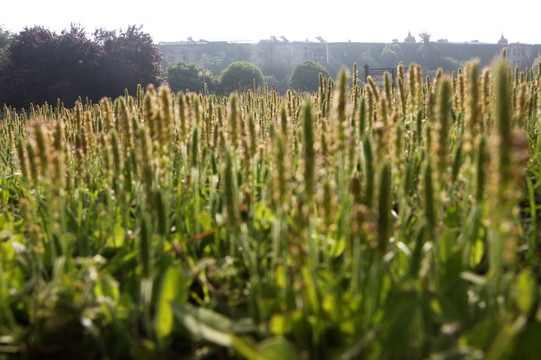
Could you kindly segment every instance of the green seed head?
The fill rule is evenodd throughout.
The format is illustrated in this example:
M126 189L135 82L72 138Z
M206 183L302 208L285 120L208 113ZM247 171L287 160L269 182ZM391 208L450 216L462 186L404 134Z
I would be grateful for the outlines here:
M432 176L432 170L430 162L430 158L426 163L423 176L424 194L424 202L425 218L431 235L434 235L436 228L436 218L437 220L436 211L437 208L434 202L434 190Z
M497 134L498 138L498 146L499 174L502 182L505 183L511 178L511 158L510 153L512 146L512 104L509 80L510 69L507 61L501 60L496 63L494 69L495 78L494 82L495 102L495 115L498 128Z
M239 123L238 116L238 98L236 94L232 94L230 98L230 102L229 123L230 127L229 131L233 147L238 147L238 121Z
M225 199L228 222L231 226L235 227L237 224L239 216L237 207L234 172L233 160L231 154L227 151L225 158L224 181L224 195Z
M375 178L374 163L372 147L372 144L369 136L365 136L363 140L362 147L363 155L364 173L366 178L365 189L365 202L366 206L370 208L372 206L374 195L374 180Z
M466 101L466 116L465 120L469 131L470 138L474 141L478 134L481 121L481 106L480 101L479 78L479 60L473 60L466 65L466 91L465 95Z
M450 114L452 97L451 82L448 77L443 77L440 83L440 88L438 92L438 116L437 114L438 122L438 163L437 167L439 176L442 181L444 179L447 167L447 160L449 149Z
M152 237L151 232L149 228L149 221L143 214L141 221L141 226L139 236L139 257L141 262L142 276L144 279L149 278L151 273L152 247Z
M359 134L361 138L363 137L365 132L366 126L366 98L363 96L361 96L361 99L359 111Z
M391 197L392 189L391 170L391 166L387 161L381 171L379 192L378 205L378 212L377 227L378 235L377 239L378 249L382 254L386 251L391 233Z
M312 115L312 105L310 100L306 100L303 109L304 113L303 130L304 169L304 179L305 187L304 191L307 199L312 199L313 196L314 186L315 160L314 145L313 120Z

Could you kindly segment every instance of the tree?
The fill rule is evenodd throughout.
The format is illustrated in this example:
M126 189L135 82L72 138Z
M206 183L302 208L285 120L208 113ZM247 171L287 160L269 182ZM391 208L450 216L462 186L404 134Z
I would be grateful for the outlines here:
M103 48L104 52L102 62L102 81L108 90L107 96L117 96L123 93L126 88L131 93L135 93L138 85L146 86L152 84L156 86L163 82L164 78L161 63L162 55L158 48L153 42L151 36L147 33L141 31L142 26L137 27L132 25L128 27L125 32L119 32L100 29L96 30L94 34L96 42Z
M31 103L40 104L44 102L55 103L59 97L65 104L70 105L79 97L86 97L97 102L102 96L115 97L123 94L126 87L134 94L139 83L146 87L149 83L157 85L162 81L163 75L160 64L161 53L153 43L149 35L142 32L140 27L130 26L127 31L118 35L113 31L97 30L94 39L89 38L82 27L72 25L69 30L65 30L58 34L43 27L26 28L14 37L4 56L4 66L0 68L0 88L10 90L1 95L0 102L19 108L26 107Z
M48 101L55 101L59 98L67 104L71 104L75 102L79 96L98 100L103 94L103 89L100 83L95 81L97 75L101 70L101 63L103 51L97 43L88 38L84 29L76 25L72 25L69 31L63 30L60 35L56 36L56 44L55 51L51 60L50 76L48 90Z
M4 27L0 26L0 52L5 49L6 49L9 44L11 40L11 33L3 28Z
M5 64L6 53L12 39L12 34L1 26L0 27L0 105L1 103L1 99L4 99L6 95L6 90L4 86L2 86L3 81L2 77L4 73L3 68Z
M319 85L319 76L320 72L324 77L329 77L329 73L322 65L313 61L308 60L298 65L294 68L289 81L289 87L296 90L301 91L318 91Z
M403 57L402 50L399 44L395 43L391 44L386 44L381 53L379 57L379 62L385 67L396 67L400 62L404 60Z
M430 39L431 35L427 32L426 31L421 33L420 32L419 36L424 44L428 44L430 43Z
M32 102L38 104L45 102L54 103L60 98L67 103L73 103L78 96L96 97L98 93L97 84L93 81L98 67L101 54L101 48L87 38L84 30L73 25L69 31L64 31L59 35L42 27L26 28L13 38L12 43L6 53L4 66L2 70L2 87L10 89L0 101L19 108L28 106Z
M2 70L2 88L11 90L4 94L2 101L16 107L21 107L25 106L29 103L43 100L41 94L46 91L47 79L44 73L49 65L48 61L51 57L49 52L55 40L52 33L47 29L40 27L35 27L31 29L26 28L20 33L14 37L13 41L5 55L5 63Z
M214 74L219 74L225 69L226 65L225 63L224 65L224 59L219 57L220 56L215 56L207 54L202 54L201 62L200 62L202 66L210 71Z
M288 78L287 76L279 78L273 74L269 75L264 75L264 82L269 85L269 89L274 90L281 94L283 94L287 92L288 86Z
M205 69L194 64L187 64L182 61L174 65L169 66L166 72L167 74L167 81L172 91L183 91L188 90L196 92L206 93L207 90L212 90L213 87L212 74L209 70ZM205 85L208 87L205 89Z
M231 63L221 74L220 81L220 86L222 93L226 95L237 90L243 90L252 88L254 82L257 87L263 83L263 75L259 67L243 60Z

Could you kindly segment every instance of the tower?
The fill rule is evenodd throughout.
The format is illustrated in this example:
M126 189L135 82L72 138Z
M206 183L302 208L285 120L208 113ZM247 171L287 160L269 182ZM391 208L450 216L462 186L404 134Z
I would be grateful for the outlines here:
M410 31L408 31L408 36L405 38L404 43L416 43L416 39L412 36Z
M503 36L503 32L500 39L497 43L499 45L508 45L508 40Z

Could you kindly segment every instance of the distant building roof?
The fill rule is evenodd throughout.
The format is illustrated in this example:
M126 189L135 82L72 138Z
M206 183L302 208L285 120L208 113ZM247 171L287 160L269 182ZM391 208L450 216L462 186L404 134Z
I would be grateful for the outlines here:
M500 40L496 43L499 45L508 45L508 41L503 35L502 33Z
M416 39L412 36L410 31L409 31L407 36L404 41L406 43L416 43Z

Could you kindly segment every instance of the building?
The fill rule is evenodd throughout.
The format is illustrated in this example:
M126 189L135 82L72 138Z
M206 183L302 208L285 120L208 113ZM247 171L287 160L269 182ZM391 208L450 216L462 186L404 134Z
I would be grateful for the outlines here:
M500 40L496 43L499 45L508 45L508 41L507 40L502 33Z
M538 56L539 48L534 45L515 43L513 43L507 46L507 57L509 61L513 66L517 66L521 69L525 69L531 67L534 62L535 58Z
M322 39L317 42L310 41L292 42L285 40L280 41L273 37L269 40L260 40L254 47L254 53L251 59L253 63L259 66L271 65L272 66L294 66L306 60L310 60L324 64L328 62L329 58L328 49L328 43Z
M410 31L409 30L408 35L404 40L404 43L416 43L416 41L415 37L412 36Z
M338 72L342 66L350 66L355 62L360 65L369 64L373 66L378 60L384 48L390 44L383 43L337 42L328 42L320 36L313 41L290 41L283 36L279 38L273 37L254 43L244 43L214 42L189 38L185 41L173 42L162 42L157 44L163 55L163 67L182 61L186 63L194 63L211 69L215 75L232 62L242 60L253 63L262 69L265 74L279 74L284 77L297 65L306 60L310 60L321 63L332 73ZM487 65L506 48L508 58L512 65L524 69L531 66L541 50L541 45L534 45L514 43L508 45L507 39L502 35L498 43L489 44L477 42L454 43L444 39L430 44L441 57L448 57L464 62L474 58L479 58L482 65ZM399 54L398 59L406 64L410 62L417 62L419 45L409 31L403 43L392 42ZM214 65L212 69L209 64Z
M195 41L190 37L187 41L169 42L159 42L158 47L162 53L164 64L175 64L181 61L187 63L200 63L205 55L214 56L221 60L225 60L227 50L231 47L229 42L208 42L204 40Z

